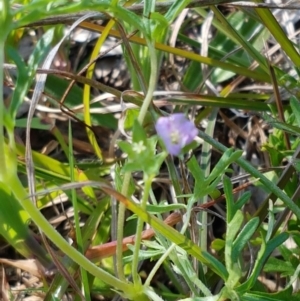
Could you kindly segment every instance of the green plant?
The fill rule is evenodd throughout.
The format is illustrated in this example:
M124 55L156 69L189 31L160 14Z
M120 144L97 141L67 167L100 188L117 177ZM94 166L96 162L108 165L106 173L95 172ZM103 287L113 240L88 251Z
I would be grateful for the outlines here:
M201 54L167 45L171 25L187 6L197 5L193 12L201 22L210 17L204 3L179 0L163 3L148 0L143 3L110 1L8 1L1 0L0 66L8 67L7 62L13 63L17 74L11 78L14 89L8 103L4 104L3 93L4 71L0 71L0 235L25 258L35 258L48 270L54 263L59 271L49 286L45 280L46 300L61 299L70 285L78 298L91 300L93 292L100 288L108 298L114 292L129 300L187 300L199 301L226 300L297 300L299 293L291 291L293 281L299 274L299 258L282 245L290 235L299 247L298 229L300 216L298 191L299 153L299 80L290 76L281 65L270 66L266 57L262 52L264 45L261 41L272 36L290 58L297 75L300 61L296 46L288 39L269 9L259 7L259 1L253 10L233 10L226 14L218 4L228 1L210 1L208 7L214 15L211 24L217 31L212 42L205 46L205 34L200 43L190 38L185 32L187 24L182 25L179 40L190 47L203 48ZM64 140L59 130L53 131L68 161L64 163L32 150L30 143L31 128L49 130L50 126L36 120L34 111L44 90L51 96L61 101L61 106L72 108L82 103L83 111L72 115L85 121L89 142L99 161L86 164L75 161L72 143L73 132L69 123L68 141ZM269 155L271 164L275 169L286 157L290 163L283 171L266 175L242 158L242 151L226 147L213 138L219 107L262 113L262 118L275 129L264 146ZM139 107L126 112L125 128L132 136L132 140L120 141L118 145L127 158L118 162L108 163L90 126L95 122L112 129L118 128L114 115L91 115L91 87L110 93ZM56 35L58 29L50 26L48 17L64 15L66 19L84 11L70 27L70 32L78 26L101 33L91 54L85 75L49 70L53 59L70 34ZM109 34L121 38L127 66L130 71L132 91L122 92L93 80L94 61ZM172 104L171 115L156 105L156 89L164 57L175 54L190 61L181 78L177 77L184 92L167 94L167 105ZM54 229L41 212L44 207L64 192L70 197L74 211L75 240L72 246ZM235 200L231 181L228 177L236 164L251 175L269 194L252 217L243 214L243 207L249 199L249 192ZM208 221L206 212L201 212L193 225L194 211L207 209L209 198L217 198L221 193L218 186L222 181L226 200L226 230L223 237L212 241L211 246L207 245ZM272 84L278 101L278 87L285 89L290 93L290 108L267 102L270 94L250 93L235 93L234 88L244 80ZM27 31L21 28L35 25L43 20L43 32L28 60L24 60L16 49L19 37ZM263 271L280 272L287 280L282 292L267 293L257 278ZM177 203L169 204L158 200L153 187L162 170L168 173L167 179ZM87 256L96 244L109 248L109 255L116 255L116 266L110 262L100 267ZM17 119L17 113L29 90L33 89L30 108L25 122ZM161 283L155 287L152 282L161 267L176 287L172 292ZM179 210L176 223L181 222L181 228L175 229L162 219L165 212L172 216L172 210ZM27 138L25 148L16 142L14 129L25 125ZM146 259L156 260L143 281L139 272L140 263ZM123 230L127 231L135 232L134 246L126 245ZM84 88L71 84L68 95L63 95L69 83L55 76L63 76L82 84ZM108 243L111 222L116 220L116 241ZM109 20L105 27L89 22L88 18L105 18ZM211 148L222 153L216 164L211 164ZM110 198L118 202L117 215L110 214ZM37 241L28 221L32 222L37 228L43 243ZM252 265L248 265L245 254L249 250L256 255ZM209 121L205 132L196 129L207 116ZM152 226L151 235L143 236L144 222ZM58 256L49 245L48 239L65 255ZM289 213L293 215L285 231L283 221ZM88 216L82 229L80 225L81 213ZM271 254L279 248L282 259L274 258ZM193 122L186 119L182 113L192 112ZM102 175L108 175L112 185L108 185ZM155 240L144 242L142 238L155 236ZM126 210L134 214L126 221ZM201 143L202 151L200 158L196 154ZM141 186L135 180L136 175L141 177ZM283 120L276 120L277 114L285 116ZM101 253L94 261L103 259ZM99 197L99 189L106 194ZM222 89L211 89L218 84ZM218 291L213 289L220 283ZM291 258L290 264L283 264ZM216 256L210 253L213 248Z

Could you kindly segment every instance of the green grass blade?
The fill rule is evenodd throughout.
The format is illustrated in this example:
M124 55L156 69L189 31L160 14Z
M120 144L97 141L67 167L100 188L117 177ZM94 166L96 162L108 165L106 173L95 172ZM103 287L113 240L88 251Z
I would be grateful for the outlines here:
M281 47L286 53L296 66L300 67L300 56L293 44L281 27L278 22L273 15L268 9L255 8L256 13L258 14L261 19L263 23L269 30L277 41L281 46ZM256 0L255 2L260 3L261 1Z
M157 231L171 241L177 245L182 248L189 254L195 257L201 262L205 264L210 268L224 280L227 278L227 272L224 266L220 262L207 252L203 252L200 247L195 244L185 236L181 234L177 231L171 227L167 225L159 219L151 215L146 211L140 208L141 207L129 199L126 198L118 192L107 186L99 185L96 183L102 190L118 199L118 201L123 203L126 207L128 209L136 214L145 222L149 224Z

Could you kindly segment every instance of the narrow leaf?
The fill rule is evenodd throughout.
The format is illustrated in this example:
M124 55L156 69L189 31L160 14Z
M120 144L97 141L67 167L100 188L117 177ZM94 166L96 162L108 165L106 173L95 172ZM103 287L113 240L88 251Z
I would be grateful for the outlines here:
M259 222L259 218L255 217L254 217L246 224L238 235L236 239L233 244L232 251L232 258L238 258L246 243L249 242L250 239L256 230L258 226Z

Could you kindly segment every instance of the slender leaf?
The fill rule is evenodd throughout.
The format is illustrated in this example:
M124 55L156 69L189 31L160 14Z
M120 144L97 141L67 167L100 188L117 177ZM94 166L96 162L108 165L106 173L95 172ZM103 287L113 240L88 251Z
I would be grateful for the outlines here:
M252 236L255 232L257 228L259 223L259 219L256 217L254 217L245 225L238 235L236 239L233 244L232 251L232 258L237 258L240 256L241 252L246 244L247 244Z
M258 254L254 268L248 280L237 288L238 293L239 292L245 292L250 290L253 286L257 280L257 278L263 267L266 261L272 252L285 241L288 239L289 235L286 233L280 233L280 234L272 239L266 244L263 242L261 249Z

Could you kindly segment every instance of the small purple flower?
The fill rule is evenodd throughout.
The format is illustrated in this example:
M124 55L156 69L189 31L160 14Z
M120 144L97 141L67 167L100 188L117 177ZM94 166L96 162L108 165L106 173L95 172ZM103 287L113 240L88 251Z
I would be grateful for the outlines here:
M179 155L182 148L192 142L197 135L198 131L194 124L186 118L184 114L180 113L170 115L169 117L160 117L157 122L155 127L158 134L163 141L166 147L168 152L172 155Z

